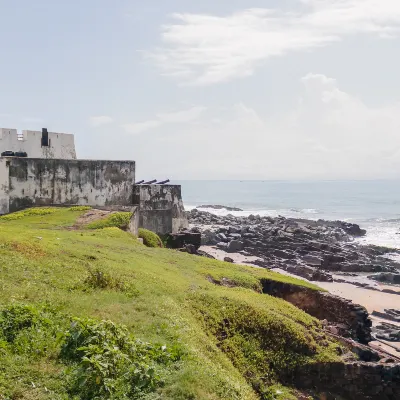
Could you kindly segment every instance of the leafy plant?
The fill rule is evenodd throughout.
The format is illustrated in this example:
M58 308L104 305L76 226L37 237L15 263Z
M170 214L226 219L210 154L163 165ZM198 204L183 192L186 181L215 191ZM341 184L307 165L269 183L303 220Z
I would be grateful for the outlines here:
M84 400L99 399L136 399L141 395L153 391L163 383L159 372L162 364L167 365L178 360L182 354L175 355L169 352L165 346L153 345L136 340L125 327L117 325L110 321L96 321L88 319L80 319L76 318L72 322L60 354L61 359L73 363L70 381L71 394L80 396L79 398Z
M89 229L101 229L109 227L116 227L124 230L128 227L132 213L130 212L117 212L111 214L107 217L103 219L89 223L86 227Z
M138 234L139 232L139 238L142 238L145 246L150 247L157 248L157 247L161 248L164 247L163 243L160 237L155 233L151 231L146 229L140 228Z
M69 208L68 207L68 211L88 211L92 209L92 207L90 206L74 206Z

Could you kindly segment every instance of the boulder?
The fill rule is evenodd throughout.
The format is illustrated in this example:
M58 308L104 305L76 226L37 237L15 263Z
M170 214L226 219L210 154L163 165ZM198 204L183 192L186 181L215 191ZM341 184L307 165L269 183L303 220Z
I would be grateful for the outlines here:
M243 242L242 242L238 240L233 240L228 244L227 248L227 252L231 253L235 253L243 250L244 247Z
M217 239L222 242L228 242L228 239L224 233L218 233L216 236Z
M321 267L323 264L323 260L319 257L311 255L304 255L302 259L304 263L305 263L310 266Z

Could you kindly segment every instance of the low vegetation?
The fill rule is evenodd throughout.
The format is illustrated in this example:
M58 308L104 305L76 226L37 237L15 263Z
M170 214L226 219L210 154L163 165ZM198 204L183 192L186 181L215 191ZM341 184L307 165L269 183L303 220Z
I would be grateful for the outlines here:
M74 399L219 400L294 399L295 389L282 386L283 375L288 374L296 367L311 363L338 360L338 345L326 336L317 320L284 301L261 293L261 279L272 279L303 285L318 290L316 286L261 269L240 266L169 250L159 247L150 248L142 245L131 235L113 225L100 229L71 229L85 210L54 209L49 213L25 211L23 218L0 218L0 399L44 399L59 400ZM234 282L225 286L222 282Z
M55 208L31 208L26 210L25 210L5 215L0 217L0 221L8 221L21 219L28 216L39 216L48 215L52 214L58 210Z
M94 221L90 223L85 227L88 229L100 229L112 227L116 227L123 230L126 230L129 224L132 213L130 212L116 212L111 214L105 218Z
M88 211L92 209L92 207L90 206L74 206L67 209L70 211Z
M143 244L148 247L155 248L160 248L164 247L163 243L160 237L155 233L151 231L146 229L140 228L138 237L143 239Z

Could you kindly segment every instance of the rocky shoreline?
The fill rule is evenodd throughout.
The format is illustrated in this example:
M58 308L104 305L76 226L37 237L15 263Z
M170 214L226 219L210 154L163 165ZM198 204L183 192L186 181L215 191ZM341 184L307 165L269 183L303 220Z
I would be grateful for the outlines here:
M372 245L363 245L356 240L367 233L357 225L339 221L311 220L280 217L273 218L254 215L236 217L231 214L221 216L197 209L193 209L188 214L191 232L201 232L202 245L224 255L225 261L233 262L237 259L248 259L247 263L260 267L280 270L311 281L327 283L345 283L367 291L371 290L394 295L397 304L393 304L393 309L378 311L380 321L374 324L373 333L376 338L392 342L400 342L400 323L394 325L390 316L400 314L396 308L400 309L400 263L395 260L400 253L398 250Z

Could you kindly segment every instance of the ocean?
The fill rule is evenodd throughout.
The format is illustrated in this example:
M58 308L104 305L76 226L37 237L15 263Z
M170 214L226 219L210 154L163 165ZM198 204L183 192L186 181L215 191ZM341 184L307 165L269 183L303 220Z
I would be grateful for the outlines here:
M367 236L359 240L366 243L391 247L400 249L400 181L383 180L375 181L311 181L304 182L296 181L178 181L172 182L182 185L182 191L185 208L189 210L200 205L222 205L241 208L242 212L230 212L226 210L208 210L221 215L228 214L245 216L252 214L292 217L312 219L341 220L356 223L367 230Z

